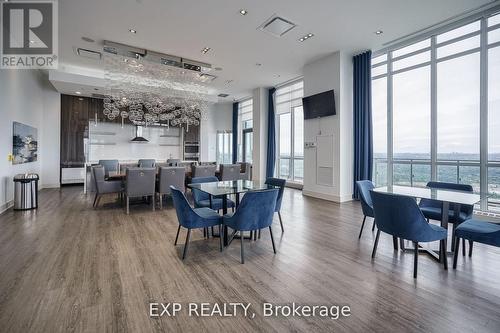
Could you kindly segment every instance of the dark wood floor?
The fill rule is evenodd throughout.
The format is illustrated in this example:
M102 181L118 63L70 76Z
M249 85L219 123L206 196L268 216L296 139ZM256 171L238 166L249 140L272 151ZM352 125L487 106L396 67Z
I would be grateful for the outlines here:
M214 331L262 331L441 332L500 332L500 250L477 245L472 259L460 257L458 269L446 271L427 256L421 254L418 280L412 278L413 261L412 254L393 251L391 238L383 234L375 262L370 258L374 235L368 226L360 242L357 237L362 216L359 203L337 204L305 197L297 190L286 190L282 210L286 233L281 234L278 222L273 225L278 254L273 255L269 235L264 231L262 239L256 242L246 241L246 264L239 264L239 242L235 242L221 254L218 250L218 239L204 240L202 232L195 232L187 261L182 262L180 258L185 232L181 233L181 245L173 247L177 221L170 202L163 211L151 212L147 206L132 206L130 215L126 216L112 198L101 200L105 205L97 210L92 209L92 198L84 195L79 187L43 190L40 197L41 207L35 212L8 212L0 216L0 331L5 332L87 332ZM183 314L174 318L151 319L148 314L148 302L250 302L257 315L253 318L191 318ZM317 318L262 318L260 306L264 302L283 303L350 305L351 317L337 320Z

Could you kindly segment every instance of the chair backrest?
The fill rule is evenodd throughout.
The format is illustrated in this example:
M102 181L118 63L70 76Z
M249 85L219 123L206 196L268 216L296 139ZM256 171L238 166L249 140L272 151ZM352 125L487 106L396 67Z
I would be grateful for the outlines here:
M237 163L240 164L240 172L239 179L244 180L251 180L251 178L252 164L250 163L245 162L241 163Z
M134 197L146 196L155 195L156 168L128 168L126 171L126 192L127 196Z
M427 183L427 187L433 189L442 189L472 193L473 189L472 185L441 182L432 181ZM430 199L422 199L419 204L420 207L427 207L442 208L442 202ZM473 205L460 205L460 211L465 213L472 216L473 210ZM454 211L454 204L450 202L449 209Z
M363 180L361 181L357 181L356 184L358 188L360 195L360 200L362 208L363 213L365 216L374 217L373 206L371 195L370 191L374 189L374 185L372 181L368 180Z
M213 161L215 162L199 162L199 165L204 166L211 165L215 165L216 167L217 163L218 162Z
M138 167L141 168L153 168L155 166L155 162L157 162L153 159L139 159L138 163Z
M182 160L178 159L167 159L166 163L170 166L177 166L177 164Z
M174 186L177 189L183 191L185 190L185 169L182 167L161 167L159 170L159 183L158 192L162 194L171 194L170 190L170 186Z
M221 164L220 167L220 173L221 181L223 181L238 180L240 176L240 171L241 167L240 164Z
M177 165L179 167L184 167L187 173L188 172L192 172L192 167L194 164L194 162L178 162Z
M386 193L371 191L371 198L372 198L376 224L379 230L394 236L412 241L421 242L432 240L430 236L435 233L426 220L422 212L419 208L414 198Z
M192 170L192 177L204 177L215 176L216 169L216 165L208 165L202 166L198 165L193 165Z
M94 179L95 189L97 193L100 193L104 182L105 180L105 168L101 165L95 165L93 166L92 167L92 174Z
M192 191L193 196L193 200L195 204L195 206L199 206L199 202L203 200L208 200L210 195L197 189L193 188ZM220 180L216 177L214 176L210 176L208 177L202 177L192 178L191 183L195 184L198 183L202 183L217 182Z
M186 228L191 228L192 226L191 222L195 214L192 208L189 204L183 192L177 189L173 186L171 186L170 189L177 217L180 225Z
M279 187L275 210L276 212L280 211L281 207L282 199L286 183L286 179L275 178L271 178L271 177L266 179L266 184L274 186Z
M271 190L246 192L233 216L237 223L236 230L248 231L265 228L270 226L272 223L275 210L276 202L278 195L278 189L273 189Z
M119 161L117 160L100 160L99 159L98 164L104 167L105 176L109 176L109 172L118 172L119 166Z

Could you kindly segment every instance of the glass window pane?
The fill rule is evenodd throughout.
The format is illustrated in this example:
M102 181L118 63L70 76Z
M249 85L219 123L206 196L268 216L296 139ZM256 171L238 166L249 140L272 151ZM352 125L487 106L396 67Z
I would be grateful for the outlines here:
M444 57L458 53L475 48L478 48L480 45L480 36L478 35L473 37L440 47L437 50L437 57L440 58Z
M500 24L500 14L496 14L498 15L492 16L489 18L488 19L488 25L489 27L492 26L499 24Z
M439 35L437 35L437 43L439 43L453 39L479 30L480 28L480 21L476 21L474 22L469 24L455 29Z
M304 121L303 109L301 105L300 107L294 107L294 130L293 134L294 142L294 157L304 157L304 135L303 137Z
M430 66L420 68L394 75L393 80L393 136L394 158L417 158L430 159L430 131L431 127L430 120Z
M488 127L488 159L491 161L500 161L500 47L496 47L489 50L488 57Z
M280 178L290 179L290 159L280 158L279 161L279 168Z
M470 166L460 166L459 169L459 183L461 184L465 184L472 185L474 192L479 193L480 193L480 167Z
M372 81L372 112L373 134L373 140L374 158L387 158L387 78L380 78Z
M395 71L412 66L420 64L426 62L430 61L430 51L425 51L427 52L420 53L394 62L393 65L393 71Z
M399 185L410 186L411 184L411 168L410 164L394 164L393 167L393 181L394 185Z
M385 74L387 73L387 65L385 64L380 66L374 67L372 68L371 72L371 76L373 77Z
M294 159L294 180L297 181L303 181L304 166L304 162L303 159Z
M479 52L469 55L449 60L437 64L437 156L439 160L479 160L480 130L480 61Z
M412 186L419 187L425 187L427 184L431 179L431 166L429 165L417 164L413 164L413 182Z
M291 113L280 114L279 119L279 156L291 156Z
M453 183L458 183L458 171L457 166L449 165L438 165L437 168L437 173L438 181L442 182Z
M394 51L392 53L393 58L394 58L413 52L429 47L430 47L431 44L430 39L426 39L426 40L412 44Z
M498 211L500 211L500 167L489 167L488 170L488 192L491 196L488 199L488 209Z
M495 43L500 41L500 29L498 29L488 32L488 44L490 44Z
M375 160L374 162L374 166L373 177L375 184L377 187L382 186L386 186L387 184L387 165L386 161L379 160Z
M372 58L372 62L371 60L372 65L374 65L382 62L387 61L387 54L383 54L377 57Z

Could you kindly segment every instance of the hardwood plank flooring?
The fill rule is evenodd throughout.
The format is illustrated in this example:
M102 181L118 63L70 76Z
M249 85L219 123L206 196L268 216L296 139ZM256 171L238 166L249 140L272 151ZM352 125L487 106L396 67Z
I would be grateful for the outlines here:
M393 250L391 237L382 234L376 259L372 261L370 257L374 238L368 218L361 240L357 238L362 219L360 203L337 204L302 196L301 191L286 189L283 201L282 213L285 231L282 235L277 215L273 227L278 254L274 256L268 230L263 230L261 239L255 242L245 241L245 265L239 263L239 241L235 241L220 254L218 238L204 239L202 231L193 231L187 260L180 260L186 232L181 230L178 247L173 245L178 223L170 200L162 210L151 211L149 205L132 205L129 217L112 197L104 197L98 210L92 209L92 197L84 195L78 186L40 191L40 209L29 212L8 212L0 216L0 332L148 332L193 331L274 332L288 331L385 332L500 332L500 249L475 244L473 258L459 256L457 271L447 270L426 255L420 255L418 279L412 278L413 254ZM251 302L256 318L189 317L184 311L175 317L149 318L149 302L219 302ZM316 317L288 318L263 317L261 306L265 301L277 304L350 305L352 316L336 320Z

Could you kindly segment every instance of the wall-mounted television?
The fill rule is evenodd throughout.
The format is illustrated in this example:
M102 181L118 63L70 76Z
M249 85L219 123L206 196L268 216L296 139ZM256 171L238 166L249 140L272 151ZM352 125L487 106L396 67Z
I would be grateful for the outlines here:
M321 93L306 97L302 99L303 103L304 119L312 119L316 118L329 116L336 115L335 101L334 96L334 90L330 90Z

